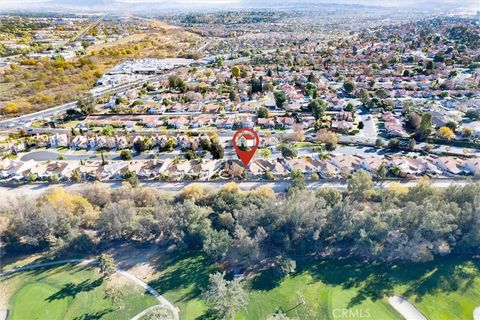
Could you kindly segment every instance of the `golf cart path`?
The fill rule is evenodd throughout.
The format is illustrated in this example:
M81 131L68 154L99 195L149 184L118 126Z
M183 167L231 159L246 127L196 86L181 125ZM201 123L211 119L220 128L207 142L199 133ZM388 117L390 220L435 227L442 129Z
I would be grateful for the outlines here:
M398 312L407 320L427 320L427 318L412 304L409 301L402 297L398 296L393 296L388 299L391 306Z
M476 320L480 320L480 306L478 306L478 307L474 309L473 314L473 319Z
M117 268L117 273L130 279L142 287L154 296L159 302L159 304L148 308L144 310L132 318L132 320L138 320L148 312L151 308L161 306L166 308L170 310L173 316L173 320L179 320L178 310L166 299L157 291L146 283L132 274L126 271ZM64 259L66 260L61 260L49 262L30 265L20 267L0 273L0 276L3 276L19 272L32 270L38 268L46 267L63 264L70 263L76 263L84 265L93 265L97 264L96 260L90 259Z

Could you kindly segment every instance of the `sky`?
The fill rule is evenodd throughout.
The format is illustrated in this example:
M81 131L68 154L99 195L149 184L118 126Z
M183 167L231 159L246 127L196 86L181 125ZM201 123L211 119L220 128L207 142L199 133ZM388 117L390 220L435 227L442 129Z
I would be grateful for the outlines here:
M472 7L480 9L480 0L0 0L0 9L18 9L22 8L39 9L46 8L50 9L55 8L77 8L99 10L112 8L121 9L150 8L148 7L161 8L197 8L242 7L246 8L251 7L274 7L279 5L309 3L343 3L394 7L397 6L416 6L420 5L436 7L441 5L445 6Z

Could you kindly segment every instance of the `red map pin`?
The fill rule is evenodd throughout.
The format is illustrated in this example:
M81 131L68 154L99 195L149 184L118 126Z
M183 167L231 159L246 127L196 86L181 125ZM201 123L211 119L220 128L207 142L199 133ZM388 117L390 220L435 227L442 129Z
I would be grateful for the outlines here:
M249 128L243 128L236 131L233 137L232 142L238 156L245 166L247 166L253 157L258 147L260 140L258 134L253 130Z

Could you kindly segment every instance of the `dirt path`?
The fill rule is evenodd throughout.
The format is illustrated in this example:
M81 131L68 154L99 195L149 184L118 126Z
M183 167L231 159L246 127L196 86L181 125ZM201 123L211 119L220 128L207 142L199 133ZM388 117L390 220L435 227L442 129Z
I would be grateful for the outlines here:
M402 297L398 296L393 296L389 298L389 302L392 307L398 312L407 320L427 320L427 318L412 304L409 301Z
M171 311L174 320L179 320L178 310L166 299L157 291L155 289L132 274L126 271L117 268L117 273L121 274L121 275L130 279L142 287L149 292L159 301L159 305L168 309ZM88 265L93 265L97 264L96 260L90 259L64 259L66 260L61 260L31 265L20 267L0 273L0 276L3 276L19 272L27 271L39 268L52 266L69 263L76 263ZM148 308L132 318L134 320L140 318L148 312L150 308Z

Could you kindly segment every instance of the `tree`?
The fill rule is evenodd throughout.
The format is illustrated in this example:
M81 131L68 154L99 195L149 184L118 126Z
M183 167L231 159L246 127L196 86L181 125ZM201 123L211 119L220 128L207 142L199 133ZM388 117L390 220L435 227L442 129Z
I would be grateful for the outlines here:
M450 140L454 138L455 137L455 133L449 127L445 126L440 128L439 129L437 133L440 138Z
M353 173L351 177L347 180L347 190L354 198L358 200L363 201L369 198L373 190L373 183L371 175L366 171L361 169Z
M344 109L345 111L349 112L353 112L355 110L355 106L351 103L348 103Z
M106 136L113 136L115 133L114 128L112 126L108 125L104 127L103 126L101 133Z
M406 123L408 127L412 130L417 131L420 126L422 119L422 117L416 112L412 111L407 114L407 119Z
M257 117L260 118L268 118L269 116L269 110L265 107L260 107L259 109L258 107L257 113Z
M136 214L135 208L132 203L126 200L122 200L116 203L110 203L102 210L97 223L97 229L100 235L105 239L114 240L126 238L129 234L131 232L133 220Z
M259 150L260 154L262 157L263 158L269 158L272 154L271 150L267 148L263 148Z
M76 169L72 171L71 176L70 178L72 182L80 182L81 180L81 174L79 170L77 169Z
M400 145L400 141L396 138L393 138L388 141L388 148L391 149L398 149Z
M291 144L282 144L281 149L282 157L287 158L292 158L297 157L298 153L298 152L295 146Z
M269 171L268 171L266 172L265 173L265 179L268 180L274 180L274 178L275 178L273 173Z
M310 102L308 106L309 110L311 110L312 114L315 118L317 120L323 117L325 113L326 107L326 103L324 100L316 99L311 102Z
M465 114L465 116L471 120L475 121L476 120L480 120L480 110L474 109L469 109Z
M103 278L108 278L112 276L116 271L116 267L115 262L111 254L103 253L97 257L97 261L100 269L100 274L101 274Z
M354 82L352 81L345 81L343 85L344 90L348 93L350 94L351 93L354 91L356 86Z
M144 139L139 139L134 142L133 147L138 153L144 152L151 149L152 148L152 144L151 140L147 137L142 138Z
M231 70L232 75L236 78L240 77L241 71L241 69L237 66L233 66Z
M275 91L274 94L275 101L276 103L276 107L279 109L283 109L284 107L285 102L287 101L287 97L285 93L282 91Z
M213 158L216 159L223 159L224 155L224 150L222 145L218 142L214 142L211 144L210 153L211 153Z
M117 310L121 310L125 308L124 299L124 295L123 291L115 287L107 287L105 290L105 298L111 301L112 305L115 306Z
M387 175L388 170L387 169L385 166L385 165L382 164L378 169L377 172L377 176L382 179L384 179Z
M234 240L231 238L226 230L217 231L212 229L206 236L203 245L203 249L208 255L212 256L216 260L224 259L228 251Z
M6 103L2 110L5 114L15 114L20 112L20 109L18 105L12 102L7 102L9 103Z
M359 93L359 98L363 105L366 106L368 103L370 99L370 95L368 91L366 89L362 88Z
M292 181L291 185L291 189L305 189L306 185L305 181L305 177L303 173L299 170L292 170L291 173L291 177Z
M279 276L281 278L287 277L292 274L296 271L296 261L292 259L287 258L283 256L278 256L276 259L276 266L275 270L276 272Z
M77 101L77 106L83 114L87 115L91 114L95 112L95 100L94 96L90 93L88 93L84 95Z
M382 88L380 88L375 91L375 95L381 99L387 99L389 96L388 92L386 92L388 91Z
M413 139L409 139L408 148L409 150L413 150L414 149L416 145L416 141Z
M378 148L380 148L384 146L384 140L380 138L377 138L375 142L375 146Z
M123 150L122 150L120 154L120 158L125 161L131 160L133 158L131 150L127 149Z
M469 137L472 136L473 133L473 129L469 128L465 128L463 134L465 137Z
M235 92L236 91L231 90L233 91L230 91L229 96L230 101L233 102L237 101L237 96Z
M428 137L432 132L432 117L431 113L427 112L424 112L421 117L421 121L418 129L417 132L421 139L424 139Z
M224 273L217 272L209 276L209 282L208 286L202 295L207 305L212 311L218 319L233 319L237 311L246 308L248 301L248 295L244 290L239 280L228 281L224 279Z
M131 187L135 188L139 186L140 185L140 181L135 171L127 171L124 175L124 177L123 178L129 183Z

